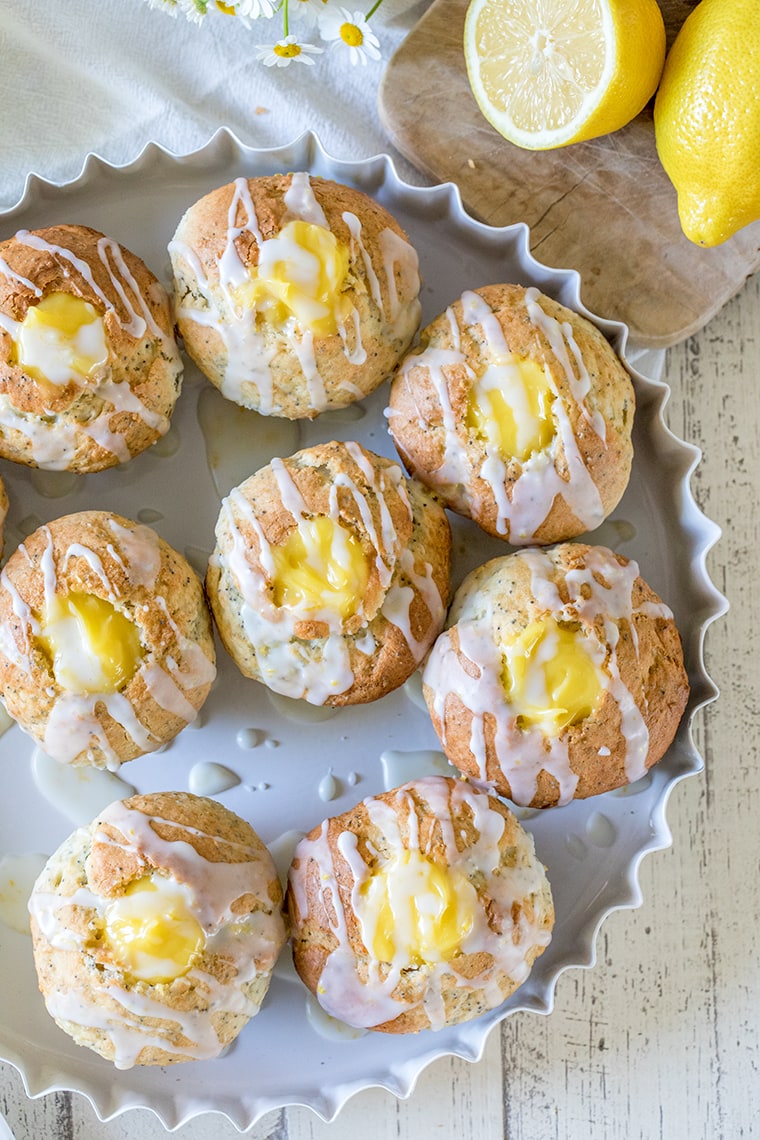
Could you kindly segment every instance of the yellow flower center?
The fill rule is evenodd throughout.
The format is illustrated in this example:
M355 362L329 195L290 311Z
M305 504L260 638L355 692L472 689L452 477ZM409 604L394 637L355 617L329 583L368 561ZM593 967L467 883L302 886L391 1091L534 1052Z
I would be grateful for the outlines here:
M342 39L348 46L357 47L363 43L363 34L359 27L351 23L344 23L340 29L340 35Z
M289 44L281 44L279 43L274 46L274 53L279 56L285 58L295 58L301 54L301 48L297 43Z
M216 0L216 6L218 10L224 14L231 16L237 15L234 6L222 2L222 0Z

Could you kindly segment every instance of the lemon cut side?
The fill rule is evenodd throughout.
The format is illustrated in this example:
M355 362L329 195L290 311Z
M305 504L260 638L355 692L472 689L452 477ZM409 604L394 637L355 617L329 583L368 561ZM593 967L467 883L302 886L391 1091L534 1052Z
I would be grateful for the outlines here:
M656 90L665 59L665 32L662 14L655 0L472 0L465 20L464 51L469 81L475 98L486 119L508 140L524 149L543 150L583 141L615 131L631 121L644 107Z

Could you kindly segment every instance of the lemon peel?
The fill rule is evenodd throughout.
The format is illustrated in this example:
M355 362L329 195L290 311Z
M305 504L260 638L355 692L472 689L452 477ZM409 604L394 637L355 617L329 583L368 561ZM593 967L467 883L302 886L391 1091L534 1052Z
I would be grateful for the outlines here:
M491 124L508 140L524 149L543 150L583 141L615 131L631 121L644 107L657 88L665 57L665 28L657 0L563 0L472 0L465 19L464 51L470 85L480 109Z
M748 224L760 218L760 44L757 0L703 0L685 20L668 55L655 104L655 136L659 158L678 195L678 211L683 232L693 243L708 247L720 244Z

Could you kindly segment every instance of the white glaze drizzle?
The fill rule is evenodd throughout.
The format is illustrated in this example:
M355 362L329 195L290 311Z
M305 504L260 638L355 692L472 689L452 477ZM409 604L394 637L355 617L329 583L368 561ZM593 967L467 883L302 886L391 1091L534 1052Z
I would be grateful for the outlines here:
M24 673L29 674L31 669L29 657L32 640L39 632L39 622L29 606L23 599L7 571L7 567L0 572L0 585L10 597L12 611L18 623L17 628L21 643L20 648L6 622L0 623L0 650L6 658ZM22 542L18 551L28 557L26 548Z
M297 357L307 385L310 401L310 407L322 412L328 406L324 383L318 369L314 346L314 334L309 328L299 332L295 330L292 339L292 347Z
M259 1007L245 992L245 985L260 975L270 973L286 937L281 912L271 904L268 887L277 875L271 859L253 848L227 842L227 848L240 851L240 862L209 862L190 843L180 839L161 839L152 826L153 821L179 827L170 820L160 820L117 801L101 812L90 841L85 828L81 840L92 847L100 843L123 849L128 861L136 856L147 871L154 867L181 886L205 935L205 954L221 954L232 966L232 978L222 983L203 968L203 957L193 962L183 977L204 994L203 1009L179 1010L161 1000L162 991L148 983L126 986L118 963L107 961L103 985L109 997L121 1007L118 1012L98 1006L99 991L56 990L46 994L46 1005L53 1018L104 1031L114 1048L114 1066L121 1069L132 1067L143 1049L154 1045L171 1053L203 1060L218 1055L222 1047L211 1022L213 1014L230 1012L252 1017ZM102 920L109 901L84 885L68 896L44 890L38 882L28 907L47 942L54 948L77 951L89 959L94 955L86 932L92 921ZM252 894L259 904L256 912L241 919L232 908L237 900ZM91 921L69 926L66 921L72 907L90 912ZM117 828L123 838L120 842L101 831L105 823ZM143 1018L157 1018L168 1024L153 1028L142 1024ZM171 1038L178 1028L188 1044L173 1044ZM200 837L204 833L182 825L180 829Z
M482 782L488 783L486 767L485 716L494 724L493 747L500 768L510 783L512 801L527 807L535 795L537 777L543 768L558 781L560 805L572 799L579 779L569 763L567 732L554 736L544 734L538 725L517 726L517 714L508 703L501 679L503 664L501 650L492 633L493 612L478 602L479 612L465 603L456 626L460 652L453 650L450 630L441 635L430 654L422 677L432 694L433 707L442 725L444 749L446 745L444 712L447 696L456 693L472 715L470 749ZM559 622L583 622L584 646L603 678L603 690L611 694L621 714L621 734L625 743L625 773L630 783L645 773L650 734L634 698L621 679L616 652L621 625L626 625L637 648L633 618L637 613L668 618L673 616L665 604L648 603L639 610L633 607L633 586L640 570L633 560L622 567L604 548L590 548L583 566L564 575L569 597L564 604L552 576L553 566L549 553L535 548L515 554L530 568L532 594L539 609ZM593 624L602 618L605 639L598 640ZM470 665L465 668L460 653ZM473 665L478 676L471 675Z
M64 575L67 571L72 558L82 558L99 579L106 593L111 595L112 591L111 583L100 558L95 552L88 547L80 543L71 543L65 552L62 561L62 568ZM48 593L51 582L46 582L46 600L51 601L51 595L55 593L54 584ZM49 544L47 549L51 550L52 540L48 532L48 538Z
M606 425L601 411L592 412L586 403L586 399L591 389L591 380L582 355L569 322L561 322L544 311L540 304L540 292L533 286L525 291L525 303L531 321L546 337L566 377L575 401L584 417L594 431L603 441L606 437Z
M216 288L195 252L187 243L175 238L168 246L173 261L184 261L193 274L202 304L186 297L178 306L178 316L215 330L221 337L227 359L220 390L229 399L244 405L250 402L245 395L245 386L253 386L258 393L257 408L265 416L280 411L274 396L271 364L278 350L259 330L257 307L239 299L238 292L252 277L236 250L235 241L248 231L254 237L259 248L259 267L263 268L268 260L270 243L279 248L280 236L263 240L247 180L239 177L233 184L224 249L215 264L226 317L218 318L219 303L214 295ZM418 324L421 306L416 297L420 286L417 253L405 239L386 227L377 238L388 295L388 305L383 304L379 274L361 237L362 226L356 215L346 212L342 216L350 232L350 272L366 280L371 298L391 326L392 336L409 341ZM323 412L328 406L324 381L318 369L313 334L293 318L288 321L292 347L305 378L312 412ZM308 173L294 172L283 198L286 206L280 229L296 219L329 229L326 217L315 195ZM354 336L349 337L345 319L337 308L334 314L347 363L358 368L366 362L367 354L360 336L360 315L353 306L349 315ZM346 377L338 386L359 397L362 391ZM240 205L245 215L241 226L235 221ZM296 260L301 250L289 244L290 254ZM416 299L402 304L399 293ZM400 290L395 280L399 270Z
M342 615L327 606L306 614L273 603L270 586L277 573L271 549L251 504L238 487L221 504L222 527L230 536L231 544L225 551L215 550L211 563L219 567L223 576L229 575L243 599L240 615L246 635L254 648L264 682L277 693L322 706L329 697L348 690L353 682L348 643L344 635ZM421 661L444 617L445 605L426 562L420 572L409 549L398 552L398 541L387 498L390 493L399 496L412 518L412 509L398 464L377 471L359 446L348 442L347 451L370 484L380 518L379 533L370 501L345 471L339 472L330 488L327 517L340 523L339 487L350 492L374 551L374 562L385 598L381 608L383 616L402 632L416 661ZM283 461L273 458L271 466L283 505L297 523L312 515ZM414 638L409 611L415 587L433 617L428 636L422 640ZM327 626L327 635L311 641L319 644L318 654L301 645L295 626L306 616ZM351 636L359 651L372 654L376 644L367 625ZM250 526L256 535L258 550L252 555L242 535L241 525ZM364 617L363 600L359 599L355 613Z
M32 281L14 271L7 263L4 259L0 258L0 273L9 280L17 282L29 290L39 299L42 295L42 290ZM4 315L0 314L0 321ZM5 326L0 323L0 328Z
M343 220L349 230L351 245L351 255L352 261L356 261L356 251L359 251L372 298L378 310L384 311L381 286L371 258L362 238L362 228L361 223L356 215L347 211L342 214Z
M461 343L461 330L452 307L445 310L452 344L449 348L431 346L405 360L400 373L413 391L411 372L417 367L426 369L441 411L443 434L442 463L428 478L434 486L458 488L464 504L479 512L484 502L474 483L476 475L483 479L496 507L496 530L517 545L531 542L559 494L588 531L603 521L604 511L599 491L583 461L570 420L548 367L543 365L547 384L553 395L552 410L557 431L549 446L535 451L521 463L515 460L520 476L507 486L507 464L495 445L484 440L485 460L468 443L468 428L459 421L451 403L447 374L452 369L463 370L473 385L478 378L468 363ZM590 379L571 327L548 316L540 307L538 290L528 289L524 298L530 320L546 337L568 381L571 396L594 431L604 440L606 428L600 412L591 413L585 401L590 389ZM462 329L480 325L490 356L501 363L516 361L507 344L500 323L482 295L466 290L460 298ZM555 468L561 445L570 478L564 479ZM420 415L420 427L425 427L424 417Z
M77 435L80 431L123 463L132 457L123 435L110 429L111 416L119 412L126 412L137 417L161 437L169 430L169 418L146 407L127 381L114 382L110 365L107 361L97 369L97 376L79 377L73 372L66 379L80 389L92 388L104 404L95 416L80 423L57 424L54 433L41 417L20 412L6 396L0 399L0 426L19 433L29 440L35 464L48 470L62 470L67 467L76 448ZM37 234L21 229L15 239L21 244L49 254L64 264L64 275L69 277L72 269L79 274L125 333L139 341L148 334L159 342L162 356L173 363L177 374L181 371L179 351L172 335L159 326L126 263L121 247L109 237L100 237L97 243L98 257L108 276L112 288L123 304L127 317L122 316L108 295L96 282L90 265L67 248L48 242ZM0 326L15 340L19 335L20 323L0 312ZM19 281L33 288L32 284L19 276ZM41 290L34 289L36 296L42 296Z
M431 851L422 844L411 794L415 790L428 804L440 827L436 829L443 843L445 865L469 880L485 880L484 897L493 900L488 912L479 902L474 905L469 928L464 932L460 946L462 954L485 954L485 965L478 975L467 978L458 972L456 956L416 966L425 976L425 992L417 1004L424 1007L433 1029L442 1028L445 1014L443 999L444 979L471 994L482 990L488 1007L500 1004L503 998L498 979L508 975L516 986L527 978L526 953L549 944L550 934L528 919L525 906L520 906L518 922L512 922L513 906L541 893L544 882L543 870L534 857L532 838L523 832L515 867L500 869L498 844L505 826L503 817L489 805L488 796L462 782L433 776L409 782L396 790L391 804L371 797L363 801L370 823L380 831L394 856L406 849L431 858ZM301 921L310 914L305 875L310 863L318 866L320 895L336 945L328 955L318 982L317 999L328 1014L356 1027L371 1028L414 1008L415 1004L393 995L404 969L411 964L404 953L396 953L391 962L380 962L367 944L366 977L348 937L347 909L357 916L365 943L371 943L372 920L362 889L374 870L360 854L356 835L349 831L340 832L331 850L326 819L316 838L304 838L296 849L289 881ZM460 851L454 830L449 797L456 811L464 805L471 812L475 837ZM349 866L351 882L347 887L343 869L340 884L336 868L337 856ZM401 819L407 821L408 837L402 838Z
M367 359L367 353L362 341L361 332L361 318L357 309L353 308L350 313L351 329L353 336L353 348L351 348L351 339L344 320L339 320L337 324L344 348L344 352L349 363L355 366L359 366L365 363ZM362 391L348 380L344 380L339 387L348 391L356 398L361 398Z
M328 224L323 210L316 198L311 183L309 175L304 172L294 172L291 176L291 183L284 195L284 201L287 207L286 220L297 219L308 223L327 228Z
M120 766L120 760L108 739L97 711L99 705L105 706L109 716L123 728L143 752L153 751L160 743L144 726L130 700L121 692L84 694L61 689L55 697L40 743L49 756L63 763L69 763L99 747L105 757L105 766L112 772ZM174 620L165 598L157 593L151 604L161 609L177 643L175 655L168 653L161 662L152 650L144 654L137 669L149 694L158 705L189 724L196 717L196 710L186 694L213 681L216 669L199 646L184 635ZM160 567L160 548L158 536L147 526L125 527L110 518L107 523L115 539L106 549L123 569L132 587L154 588ZM0 585L10 597L12 609L19 622L19 634L15 639L5 623L0 624L0 652L27 675L31 672L30 654L33 642L42 630L40 620L23 600L5 567L0 576ZM85 544L76 542L69 545L60 558L61 573L68 573L73 560L81 559L98 578L108 601L117 608L121 595L109 578L101 557ZM42 530L46 540L39 562L43 588L43 614L51 606L58 592L58 579L52 535L46 525ZM27 554L24 544L18 549Z
M140 524L134 527L124 527L113 518L108 518L107 525L119 545L121 556L111 543L107 549L122 566L130 581L136 586L140 586L150 590L154 587L160 570L161 560L160 542L157 533L147 526Z
M380 232L378 239L383 259L383 266L389 297L386 317L394 325L406 326L410 317L401 299L403 295L416 296L419 286L418 260L416 252L408 242L393 230L386 228ZM415 313L414 328L419 314L419 303L415 302L409 306ZM400 281L395 280L397 270Z
M421 662L431 644L429 631L422 640L413 635L411 617L411 606L416 594L421 596L433 618L433 625L439 629L445 615L445 605L432 576L432 569L429 564L425 564L425 573L421 575L415 571L414 554L407 547L400 552L399 563L407 579L413 583L414 589L407 585L390 585L381 607L383 615L394 625L401 630L408 645L416 661Z
M37 418L28 416L18 412L5 394L0 399L0 426L12 431L17 431L31 442L32 458L38 466L47 470L59 471L66 470L76 449L77 427L71 423L58 423L54 431L49 431L49 425L39 422Z

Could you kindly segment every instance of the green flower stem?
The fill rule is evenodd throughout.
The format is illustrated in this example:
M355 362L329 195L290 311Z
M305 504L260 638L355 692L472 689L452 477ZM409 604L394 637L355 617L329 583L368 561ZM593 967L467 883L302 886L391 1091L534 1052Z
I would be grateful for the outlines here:
M287 38L289 34L289 0L283 0L283 38ZM382 0L378 1L382 3Z
M381 5L384 0L377 0L366 15L365 18L368 21Z

